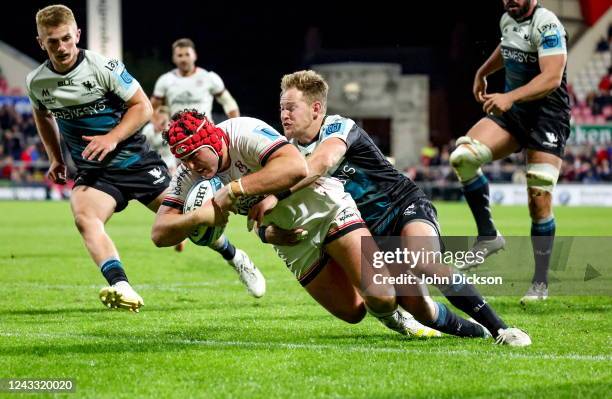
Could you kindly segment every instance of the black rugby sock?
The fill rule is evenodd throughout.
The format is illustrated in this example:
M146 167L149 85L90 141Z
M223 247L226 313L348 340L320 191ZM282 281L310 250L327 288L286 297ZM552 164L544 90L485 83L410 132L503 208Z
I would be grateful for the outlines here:
M533 283L544 283L548 286L548 273L556 229L555 220L553 216L542 220L532 222L531 233L531 237L535 263L535 271L532 280Z
M479 174L474 178L462 184L464 195L474 217L477 227L479 237L496 237L496 229L493 222L489 202L489 187L487 178L483 174Z

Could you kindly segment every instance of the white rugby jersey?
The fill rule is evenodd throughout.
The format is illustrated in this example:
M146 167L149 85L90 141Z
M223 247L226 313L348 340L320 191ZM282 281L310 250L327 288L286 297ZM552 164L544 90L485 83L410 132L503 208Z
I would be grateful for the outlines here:
M567 54L566 40L567 36L563 26L555 15L551 11L537 5L532 15L519 23L506 12L500 20L500 28L502 33L501 44L501 52L504 63L506 92L513 90L528 83L540 73L539 58L552 55ZM543 99L538 101L515 104L518 108L537 108L545 106L553 118L560 112L569 112L569 98L567 94L566 75L564 70L561 86Z
M136 92L140 85L129 73L123 63L115 59L109 59L92 51L80 49L76 64L69 71L62 73L55 71L49 59L27 75L26 82L28 94L33 107L38 110L49 110L56 120L60 131L75 163L79 169L87 169L103 167L113 169L123 169L138 161L147 148L144 137L137 133L118 144L117 149L108 155L103 162L86 160L80 155L89 142L82 139L82 135L103 135L119 124L127 108L126 103Z
M216 125L226 132L229 143L229 155L231 162L230 166L227 170L217 174L224 184L228 183L241 177L257 171L264 167L271 154L279 148L288 143L287 139L268 124L258 119L247 117L236 117ZM197 173L190 170L182 163L173 177L163 204L181 210L189 190L202 177ZM248 196L240 198L236 207L239 214L247 215L249 207L261 200L261 196Z
M160 76L155 85L153 95L156 97L165 99L165 103L170 107L171 115L179 111L186 109L194 109L206 115L210 120L214 96L222 93L225 89L222 79L214 72L197 67L195 73L187 77L181 76L177 68Z

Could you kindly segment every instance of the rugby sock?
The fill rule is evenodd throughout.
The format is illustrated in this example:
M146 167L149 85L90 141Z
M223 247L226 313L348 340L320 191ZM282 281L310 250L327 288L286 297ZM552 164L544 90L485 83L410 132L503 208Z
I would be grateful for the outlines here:
M453 335L463 337L485 337L486 334L482 326L462 318L451 311L443 304L438 302L434 302L437 309L437 316L435 320L423 324L442 332Z
M452 284L444 288L440 287L441 291L452 305L466 313L489 330L493 337L497 337L499 329L508 327L499 317L492 308L473 286L468 284Z
M535 263L535 270L532 283L544 283L548 286L548 272L556 228L554 216L551 215L547 218L535 221L532 222L531 233L531 237Z
M120 260L115 258L111 258L102 262L100 269L103 275L110 285L113 285L122 281L129 282L123 268Z
M497 233L492 218L489 202L489 187L487 178L481 173L472 179L462 183L464 195L476 222L479 237L495 237Z
M210 245L210 247L217 252L222 255L225 260L230 261L235 257L236 252L236 248L230 242L224 234L218 240Z

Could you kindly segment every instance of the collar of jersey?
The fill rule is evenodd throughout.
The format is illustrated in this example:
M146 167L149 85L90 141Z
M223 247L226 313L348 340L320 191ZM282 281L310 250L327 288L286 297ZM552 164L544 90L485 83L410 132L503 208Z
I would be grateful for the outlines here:
M52 62L48 59L47 59L45 64L47 68L48 68L53 72L60 75L65 75L71 72L80 65L80 63L84 60L85 56L85 53L83 49L79 49L79 53L77 57L77 60L73 66L68 70L64 72L59 72L54 69Z

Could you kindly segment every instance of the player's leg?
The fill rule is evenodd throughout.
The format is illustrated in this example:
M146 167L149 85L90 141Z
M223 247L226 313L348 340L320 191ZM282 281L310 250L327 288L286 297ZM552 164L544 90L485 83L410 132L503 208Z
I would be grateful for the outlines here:
M532 280L532 286L521 300L522 303L532 300L545 300L548 295L548 272L556 228L552 207L552 192L557 181L562 161L557 155L530 149L527 153L527 169L526 173L527 179L528 201L529 211L532 222L531 235L535 264L535 270Z
M520 146L516 139L502 125L502 119L483 118L468 131L467 135L456 140L457 148L451 153L450 162L458 178L462 184L464 195L476 222L479 238L474 249L485 252L487 256L504 247L503 238L498 233L491 214L489 196L489 184L481 169L481 165L507 156L516 151ZM467 264L468 269L476 264Z
M459 336L474 337L490 337L489 330L496 338L499 330L508 328L480 295L473 286L443 285L438 285L438 287L451 304L473 317L480 325L467 320L454 313L445 304L429 299L435 310L429 319L419 320L423 323L440 331ZM429 217L425 216L420 219L414 219L405 224L401 231L402 243L405 248L414 253L440 253L441 250L438 231L432 224ZM437 262L433 256L432 259L423 259L414 266L414 274L446 278L453 282L452 275L456 272L450 267ZM405 298L403 291L398 290L398 301ZM420 208L421 204L417 203L416 207ZM488 331L481 327L485 325Z
M366 310L364 302L358 291L350 281L345 271L334 261L330 259L314 278L307 283L304 287L307 292L323 307L330 313L336 317L348 323L355 324L360 322L366 316Z
M117 197L89 186L78 185L73 189L70 201L75 223L83 239L85 245L94 262L99 266L102 273L110 285L102 289L100 293L100 298L104 304L110 307L119 307L137 311L143 304L143 300L130 286L117 250L113 242L105 230L105 224L118 207ZM119 206L124 207L124 202ZM116 195L120 196L118 190Z
M250 259L245 252L235 247L224 234L215 242L208 246L219 253L238 274L240 281L246 286L248 293L257 298L261 297L265 294L266 286L265 279L263 275ZM163 201L164 193L163 193L147 204L147 207L155 212L159 208Z
M398 306L393 285L385 283L374 283L374 274L389 275L385 269L376 269L368 262L373 258L372 253L377 247L373 240L369 231L364 226L341 234L335 233L334 238L325 245L325 251L343 270L352 286L356 288L363 300L367 311L387 327L401 334L427 337L440 335L439 332L421 325L410 315L401 311Z

